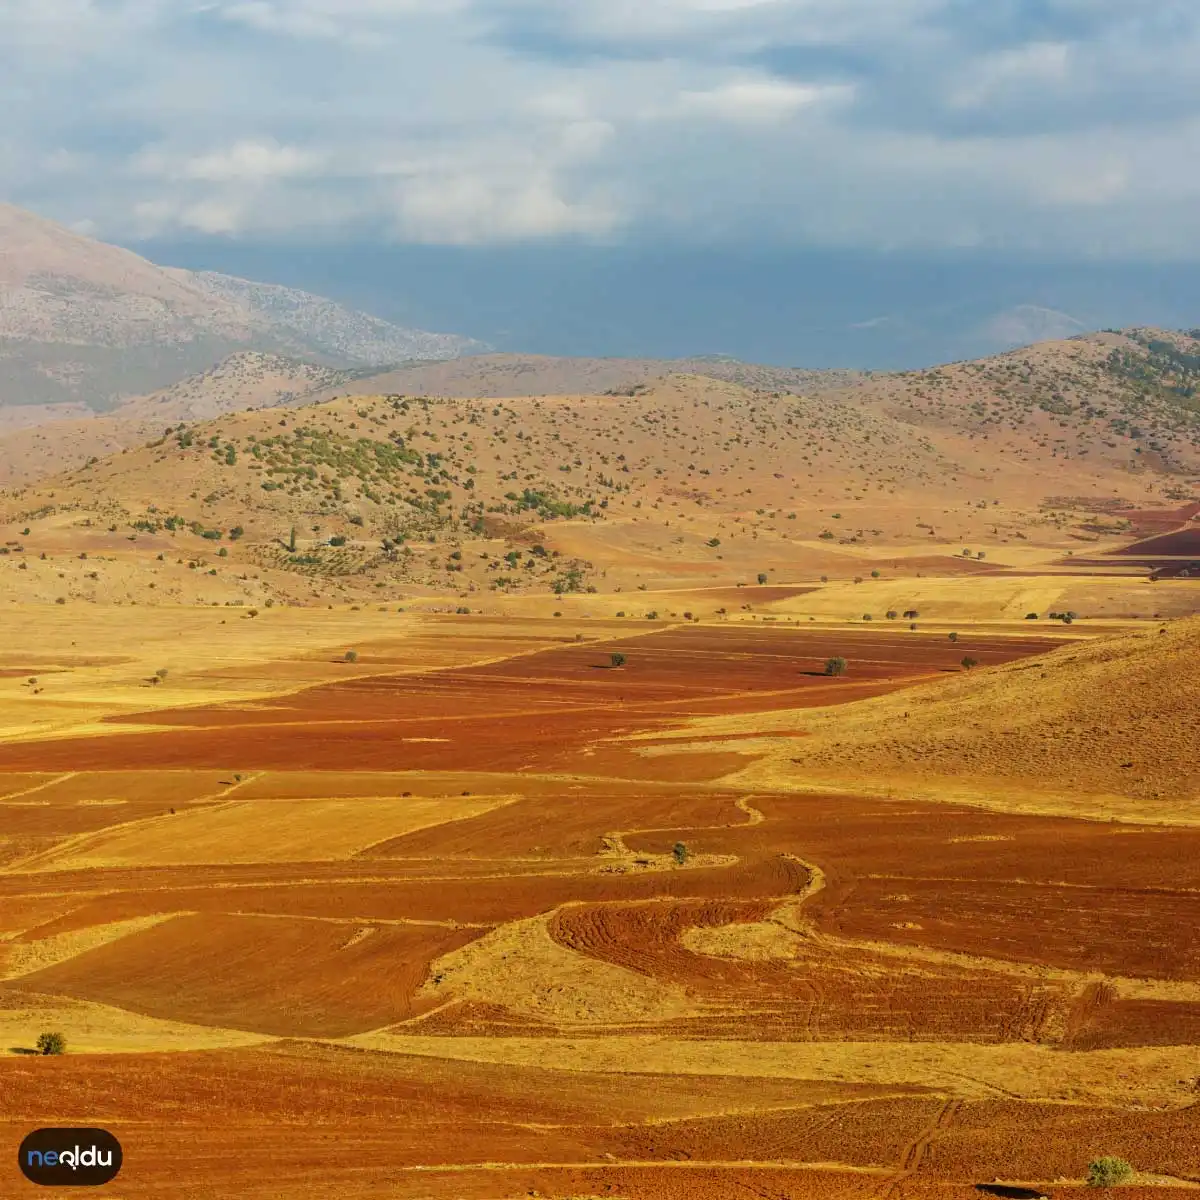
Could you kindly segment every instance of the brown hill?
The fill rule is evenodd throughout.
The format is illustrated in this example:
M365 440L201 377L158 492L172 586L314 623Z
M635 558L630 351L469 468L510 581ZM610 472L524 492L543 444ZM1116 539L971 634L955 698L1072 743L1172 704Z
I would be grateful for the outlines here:
M695 374L762 390L812 394L852 386L866 377L860 372L838 370L809 370L744 363L719 357L673 360L609 358L574 358L509 353L479 355L432 363L413 363L336 385L312 397L317 401L343 395L405 394L463 398L511 398L558 395L632 394L671 374Z
M356 375L352 372L278 355L247 351L229 357L207 370L154 393L123 402L111 415L122 420L151 420L159 424L206 420L231 413L309 402L319 392L353 380Z
M932 431L954 431L976 442L981 457L1012 456L1022 463L1049 458L1109 463L1136 472L1147 471L1185 477L1200 473L1200 340L1187 335L1147 329L1091 334L1021 348L992 358L873 378L861 389L863 404L885 407L907 422Z
M704 376L678 375L604 395L491 399L349 397L299 408L232 413L204 423L82 424L76 427L75 462L101 428L155 440L0 497L0 518L27 565L6 581L14 596L57 599L60 569L41 566L65 551L112 554L115 594L162 600L197 595L314 599L381 588L416 587L447 594L713 585L752 581L759 573L783 580L958 573L966 564L985 573L1067 553L1091 513L1122 493L1148 508L1171 477L1085 456L1061 457L1026 439L1027 454L985 454L964 431L912 424L897 405L870 404L870 384L813 397L750 389ZM185 570L168 588L138 574L135 564L162 555ZM90 561L70 595L102 597L105 573ZM1049 490L1082 499L1064 507ZM48 434L40 452L50 457L55 439Z
M206 370L145 396L131 397L106 414L96 414L82 404L0 406L0 486L25 485L142 443L169 424L210 419L228 413L303 404L321 390L356 379L358 373L274 354L246 350L228 357Z

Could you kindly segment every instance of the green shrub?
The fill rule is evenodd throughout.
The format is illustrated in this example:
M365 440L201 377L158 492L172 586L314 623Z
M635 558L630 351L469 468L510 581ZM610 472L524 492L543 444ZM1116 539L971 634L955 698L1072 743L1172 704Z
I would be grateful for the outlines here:
M830 657L825 664L825 674L828 676L843 676L847 671L848 664L846 659L842 657Z
M1087 1182L1088 1186L1098 1188L1119 1186L1128 1182L1132 1179L1134 1171L1130 1163L1122 1158L1114 1156L1103 1156L1092 1161L1088 1167Z
M345 652L344 657L344 661L348 663L357 663L358 655L356 650L350 649Z
M679 865L683 865L687 860L690 853L688 848L684 842L677 842L672 849L672 854L675 862Z
M61 1032L53 1031L48 1031L40 1034L37 1039L36 1046L38 1053L42 1055L63 1055L66 1050L66 1038Z
M968 671L978 665L978 660L969 656L965 656L961 661L961 666Z
M623 653L615 652L610 655L611 668L619 668L624 666L626 662L626 658Z

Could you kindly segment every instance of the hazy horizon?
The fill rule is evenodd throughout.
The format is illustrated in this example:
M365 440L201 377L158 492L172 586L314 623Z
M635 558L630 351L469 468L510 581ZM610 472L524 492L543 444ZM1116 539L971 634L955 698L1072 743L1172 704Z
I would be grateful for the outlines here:
M767 252L746 247L539 245L484 247L258 244L211 239L128 242L129 247L164 265L216 271L301 288L409 327L473 336L500 351L570 356L675 358L722 353L747 361L816 368L905 369L999 352L1015 345L1108 327L1142 325L1182 328L1200 324L1200 290L1189 264L1065 263L944 252L934 255L820 251Z

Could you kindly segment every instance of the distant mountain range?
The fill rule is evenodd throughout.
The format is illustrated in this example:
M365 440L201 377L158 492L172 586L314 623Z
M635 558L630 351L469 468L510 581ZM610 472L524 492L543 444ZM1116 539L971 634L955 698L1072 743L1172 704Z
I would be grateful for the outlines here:
M329 368L380 367L405 361L446 359L488 348L466 337L404 328L303 291L211 273L160 267L129 251L92 240L35 215L8 205L0 205L0 405L82 404L93 410L109 410L123 399L168 386L235 353L249 351L298 357Z

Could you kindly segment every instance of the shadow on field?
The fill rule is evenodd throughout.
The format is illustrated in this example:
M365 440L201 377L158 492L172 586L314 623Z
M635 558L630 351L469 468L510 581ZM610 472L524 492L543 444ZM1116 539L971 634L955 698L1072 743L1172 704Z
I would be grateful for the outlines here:
M976 1191L986 1195L1007 1198L1011 1200L1050 1200L1049 1195L1036 1189L1012 1185L982 1183L974 1186Z

